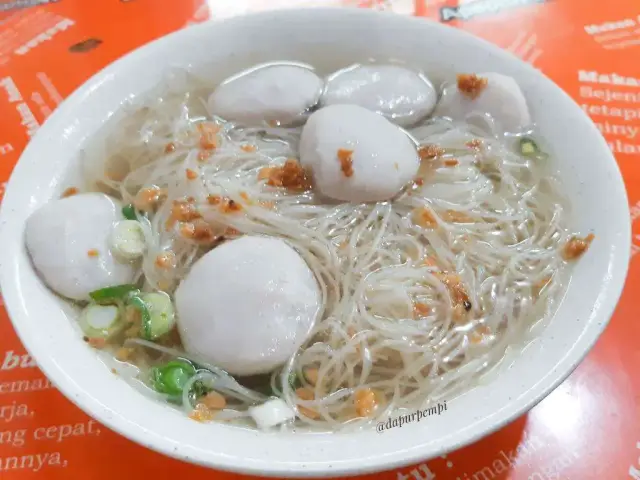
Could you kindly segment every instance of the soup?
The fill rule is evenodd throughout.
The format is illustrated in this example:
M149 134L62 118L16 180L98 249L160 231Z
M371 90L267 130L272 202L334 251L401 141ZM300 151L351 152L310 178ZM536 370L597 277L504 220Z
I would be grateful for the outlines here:
M437 87L420 71L396 64L359 64L322 75L309 65L284 62L255 66L215 86L187 73L187 83L164 82L141 103L128 105L83 152L83 184L75 185L33 214L27 222L26 243L35 269L52 291L79 306L78 322L86 342L136 388L184 411L197 421L223 421L260 428L331 430L369 425L398 410L419 408L464 393L500 363L509 349L522 348L554 311L568 284L572 263L587 251L594 237L569 231L571 206L533 125L525 97L514 79L495 73L462 74Z

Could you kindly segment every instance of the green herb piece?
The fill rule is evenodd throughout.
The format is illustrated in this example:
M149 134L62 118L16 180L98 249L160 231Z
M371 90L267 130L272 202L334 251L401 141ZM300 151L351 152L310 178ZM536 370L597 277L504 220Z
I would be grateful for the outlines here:
M527 137L523 137L520 141L519 146L520 144L520 150L521 154L528 157L533 156L540 154L540 150L537 144L531 139Z
M143 299L138 296L132 296L127 303L140 312L141 318L141 334L144 339L148 340L152 340L152 327L151 314L148 306Z
M126 219L131 220L137 220L137 217L135 209L133 205L132 204L128 204L122 208L122 214Z
M91 299L98 303L112 302L118 300L125 300L130 295L138 291L138 286L131 284L124 284L104 288L90 292L89 295Z
M153 368L151 372L152 386L157 392L167 394L171 396L177 396L182 394L184 387L190 378L196 374L196 369L188 362L180 360L173 360L162 366Z
M119 331L122 324L120 321L120 310L118 306L114 305L99 305L91 302L82 312L79 318L79 323L82 330L85 335L90 338L102 338L107 339Z
M142 293L141 300L145 305L149 313L148 328L144 330L144 318L143 321L143 332L146 339L154 340L164 335L173 329L175 325L175 312L170 296L164 292Z

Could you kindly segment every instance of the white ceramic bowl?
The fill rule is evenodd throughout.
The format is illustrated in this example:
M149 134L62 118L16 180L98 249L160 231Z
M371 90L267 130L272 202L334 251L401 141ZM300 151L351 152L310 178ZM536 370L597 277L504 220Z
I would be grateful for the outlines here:
M625 279L630 251L630 224L626 194L617 164L597 129L572 100L542 74L498 48L458 30L422 20L360 10L320 9L264 13L201 25L162 38L121 59L92 78L59 107L29 144L11 178L2 206L0 242L0 282L5 301L18 334L45 373L66 396L99 421L136 442L176 458L216 468L272 476L329 476L387 469L437 456L475 441L524 413L557 386L579 363L603 331L617 303ZM268 434L217 424L198 424L166 406L149 400L111 373L82 341L60 303L42 284L32 269L22 241L26 217L61 191L61 183L81 146L125 100L155 86L167 67L193 67L217 81L236 70L257 62L286 59L338 67L372 57L401 59L442 75L463 71L495 71L514 76L528 97L533 115L557 162L565 190L575 205L573 228L584 233L593 230L597 236L587 257L577 265L565 299L548 328L496 380L450 402L446 414L380 433L373 430L359 433L322 435Z

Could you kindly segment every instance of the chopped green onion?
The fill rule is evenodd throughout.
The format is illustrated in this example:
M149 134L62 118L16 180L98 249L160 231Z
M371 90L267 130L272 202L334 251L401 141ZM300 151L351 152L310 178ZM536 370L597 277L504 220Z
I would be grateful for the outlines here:
M141 315L141 329L142 337L147 340L152 340L151 315L150 310L148 306L143 299L135 295L130 298L128 303L133 307L139 311Z
M119 330L121 325L120 318L120 311L118 307L114 305L99 305L91 303L82 312L79 318L79 323L82 330L85 335L90 338L107 338L111 336Z
M99 303L112 302L116 300L123 300L131 294L138 291L138 287L131 284L123 284L104 288L90 292L89 295L95 302Z
M135 209L133 205L132 204L128 204L122 208L122 215L128 220L137 220L137 217Z
M520 151L522 155L527 156L534 156L540 153L540 150L536 143L531 139L527 137L520 138Z
M167 394L171 396L181 395L184 388L189 379L196 374L196 369L188 362L180 360L175 360L169 362L163 366L159 367L154 367L151 372L152 386L157 392Z
M145 338L152 340L162 336L172 330L175 324L175 311L171 299L168 294L161 292L156 292L152 293L146 293L142 295L141 299L147 307L149 314L149 321L148 332L144 329ZM144 328L144 319L143 321L143 330Z
M123 302L139 311L141 316L141 337L147 340L154 340L172 330L175 324L175 312L170 298L166 293L162 292L145 293L141 294L138 288L134 285L125 284L101 289L91 292L90 296L96 303L103 304L112 304L118 301Z
M124 220L115 224L109 238L110 246L111 251L117 256L127 260L134 260L142 256L146 249L146 242L144 232L139 221L131 220Z

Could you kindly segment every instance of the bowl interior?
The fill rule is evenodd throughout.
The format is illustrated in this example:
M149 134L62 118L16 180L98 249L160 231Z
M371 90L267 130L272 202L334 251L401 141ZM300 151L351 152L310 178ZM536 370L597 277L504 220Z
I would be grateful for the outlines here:
M315 9L263 13L189 28L141 48L98 74L63 103L30 143L14 172L3 201L0 231L0 282L9 313L22 340L47 375L66 396L107 426L142 444L172 456L218 468L276 476L333 475L383 469L440 455L480 438L530 408L570 373L603 331L619 297L626 273L630 249L630 225L625 190L615 161L599 132L574 102L542 74L499 49L462 32L427 21L361 10ZM540 132L553 153L564 189L574 205L572 229L597 235L586 261L577 263L566 295L550 325L492 381L448 403L448 412L378 434L375 430L346 434L269 434L217 424L200 425L167 406L148 400L111 373L79 337L62 304L44 287L32 270L23 245L24 221L34 210L59 193L78 159L79 148L126 101L155 86L169 67L188 68L211 79L213 85L222 78L249 65L265 61L292 60L310 63L326 71L371 58L400 60L424 69L436 83L455 72L494 71L513 76L523 89Z

